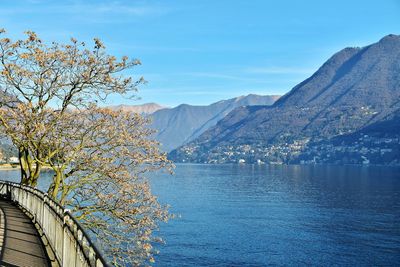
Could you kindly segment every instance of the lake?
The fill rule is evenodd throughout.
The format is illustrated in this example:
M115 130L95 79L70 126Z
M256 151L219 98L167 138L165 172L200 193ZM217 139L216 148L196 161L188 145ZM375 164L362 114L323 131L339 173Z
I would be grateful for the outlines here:
M166 244L158 247L160 253L156 258L156 266L236 266L297 265L396 266L400 266L400 167L394 167L309 165L311 166L260 165L177 165L174 176L163 174L154 175L151 179L153 192L159 196L160 202L170 204L172 212L181 216L167 223L162 225L158 234L164 237ZM18 171L2 171L2 179L14 180L18 179Z
M182 216L161 227L160 234L166 238L166 245L159 248L161 252L156 259L156 266L235 266L302 265L391 266L400 265L400 167L335 166L235 165L177 165L175 176L161 175L152 179L154 193L158 195L161 202L171 204L173 212Z

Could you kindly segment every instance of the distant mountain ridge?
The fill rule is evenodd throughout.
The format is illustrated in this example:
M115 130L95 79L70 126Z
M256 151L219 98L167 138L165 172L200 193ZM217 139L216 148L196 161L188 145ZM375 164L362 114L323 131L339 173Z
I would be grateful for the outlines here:
M114 110L120 110L126 112L133 112L143 114L151 114L161 109L163 109L168 108L160 105L156 103L144 103L146 104L136 105L122 105L110 106L109 108L113 109Z
M272 105L280 96L275 95L265 96L251 94L246 96L242 96L217 102L207 106L196 106L185 104L180 105L174 108L158 110L152 114L151 113L152 123L150 127L159 131L155 134L155 138L160 141L164 150L169 151L178 147L196 138L209 128L213 126L235 108L242 106L261 105Z
M235 162L239 155L247 161L288 162L299 154L304 153L303 149L310 141L314 142L352 133L375 123L385 120L390 114L398 112L400 108L400 35L388 35L375 44L360 48L346 48L335 54L315 72L312 76L296 86L273 105L268 107L239 107L230 113L214 127L210 128L199 137L188 144L170 153L170 157L175 161L204 162Z

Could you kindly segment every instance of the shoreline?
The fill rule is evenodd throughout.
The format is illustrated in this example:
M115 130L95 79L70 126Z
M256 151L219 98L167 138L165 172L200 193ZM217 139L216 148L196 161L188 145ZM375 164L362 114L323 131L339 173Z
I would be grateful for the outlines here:
M20 166L19 163L14 164L4 163L2 164L0 164L0 170L20 170ZM47 166L45 166L40 169L44 170L51 170L51 168Z
M19 170L20 168L19 164L12 164L6 163L8 164L0 164L0 170Z

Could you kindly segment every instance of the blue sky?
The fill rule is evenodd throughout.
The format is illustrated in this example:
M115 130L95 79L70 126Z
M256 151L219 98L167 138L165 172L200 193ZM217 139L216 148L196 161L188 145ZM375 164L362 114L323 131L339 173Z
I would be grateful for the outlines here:
M23 32L28 29L36 31L41 38L47 41L65 42L72 36L82 41L88 41L95 37L102 38L109 52L116 55L127 55L141 60L143 65L128 73L134 77L143 76L148 81L147 85L140 87L139 95L142 100L134 101L113 96L107 104L138 104L148 102L156 102L170 107L181 103L198 104L209 104L216 101L250 93L265 94L284 94L297 84L309 76L334 53L347 46L364 46L377 41L389 33L400 34L400 0L355 1L348 0L322 1L215 0L145 1L48 1L34 0L16 1L1 1L0 14L0 27L4 27L13 38L21 37Z

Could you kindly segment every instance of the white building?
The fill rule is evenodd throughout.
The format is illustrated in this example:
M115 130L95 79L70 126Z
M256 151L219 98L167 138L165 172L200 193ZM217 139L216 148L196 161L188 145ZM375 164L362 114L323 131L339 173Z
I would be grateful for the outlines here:
M9 163L13 164L18 163L19 163L19 158L17 157L10 157L9 159Z

